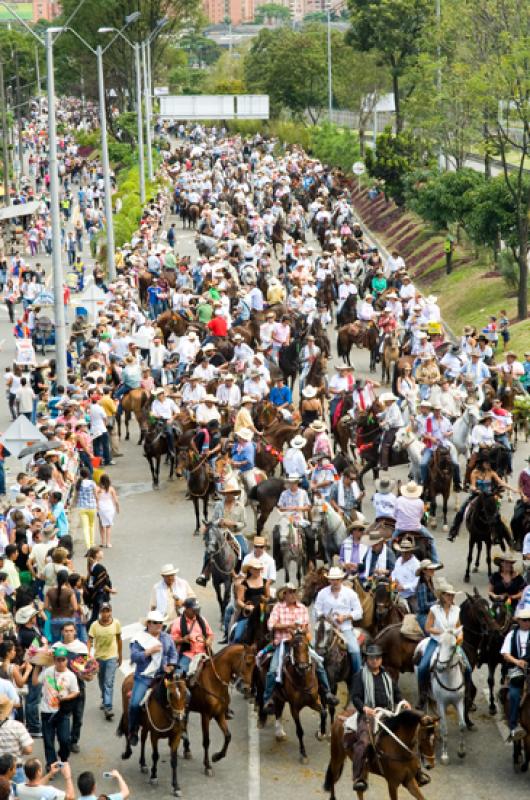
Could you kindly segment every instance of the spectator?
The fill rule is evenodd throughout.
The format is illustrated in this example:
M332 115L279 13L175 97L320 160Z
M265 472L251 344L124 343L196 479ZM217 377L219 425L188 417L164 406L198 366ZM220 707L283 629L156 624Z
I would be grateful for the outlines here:
M113 618L111 604L103 603L100 607L99 620L93 622L89 630L89 643L94 655L99 664L99 671L98 676L103 708L106 720L110 721L113 717L113 695L115 674L117 669L122 664L122 646L121 625L119 620Z
M96 790L95 779L93 772L86 771L80 774L77 783L80 794L79 800L93 800L99 796ZM109 773L117 780L118 786L118 792L104 795L109 800L127 800L130 793L129 789L118 770L114 769Z
M63 645L55 648L53 665L42 670L36 666L32 680L42 685L42 696L40 705L41 719L45 753L48 771L57 760L57 755L55 747L55 737L59 744L59 755L62 762L67 762L70 754L70 725L71 701L75 699L79 693L77 678L68 668L68 651Z
M41 762L36 758L30 758L24 766L24 771L26 778L26 782L17 786L17 796L18 800L74 800L75 796L75 790L71 775L70 765L66 763L61 767L56 763L52 764L48 773L44 776ZM64 791L48 784L59 774L62 775L65 781L65 789Z
M16 759L16 763L20 763L22 756L31 754L33 747L33 739L22 722L9 718L14 706L12 700L4 694L0 694L0 755L10 754ZM13 779L15 783L21 783L25 780L21 767L17 767L17 769Z
M57 573L57 583L56 587L49 589L46 595L44 607L51 615L50 623L51 627L51 639L52 643L60 640L63 627L67 622L71 623L75 626L75 614L78 608L76 595L69 583L69 574L67 570L63 569Z

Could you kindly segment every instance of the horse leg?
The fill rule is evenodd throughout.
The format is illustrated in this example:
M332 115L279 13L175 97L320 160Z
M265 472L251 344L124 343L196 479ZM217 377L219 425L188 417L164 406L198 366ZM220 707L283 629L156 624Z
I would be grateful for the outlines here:
M145 748L147 736L147 728L142 727L141 734L141 740L140 759L139 761L141 772L145 774L149 771L148 770L145 758Z
M218 725L222 732L224 737L224 741L223 746L219 752L213 754L212 758L212 762L216 763L225 757L232 737L230 732L224 712L222 712L220 716L215 718Z
M177 770L178 764L178 747L180 739L180 732L178 733L173 733L170 740L170 745L172 780L173 795L179 798L182 794L178 781L178 774Z
M491 560L491 539L488 539L488 540L485 545L486 549L486 559L487 563L488 577L491 577L492 573Z
M189 713L189 709L188 709L185 716L183 733L182 734L184 760L191 760L192 757L190 743L188 732Z
M326 772L323 790L330 792L330 800L335 800L335 785L339 780L343 770L346 754L342 741L342 736L336 737L331 737L331 749L330 760Z
M211 767L209 756L210 737L209 732L210 716L204 712L201 716L202 737L204 756L203 762L205 773L209 777L213 775L213 771Z
M159 454L156 458L156 463L155 484L155 488L159 488L160 470L161 461L161 457Z
M475 566L473 570L475 573L479 571L479 567L480 559L482 548L482 540L479 540L478 544L477 545L477 554L476 559Z
M299 714L299 710L294 708L290 705L291 714L295 723L297 737L299 742L300 760L301 764L306 764L308 760L303 738L304 732L300 720Z
M495 676L496 662L492 663L488 663L488 675L489 699L489 712L492 716L497 713L497 707L496 707L494 691L495 687Z
M458 720L459 728L459 745L457 753L459 758L463 759L466 755L465 734L466 728L464 702L464 697L462 696L459 701L457 705Z
M441 746L442 750L440 760L443 765L447 765L449 762L449 758L447 744L447 727L446 708L442 703L438 702L438 714L440 718L440 730Z
M151 773L149 781L150 785L158 786L157 769L157 764L159 759L158 744L158 738L153 731L151 734L152 758L152 762Z
M196 521L196 527L194 533L195 535L199 535L200 527L200 515L199 502L199 498L195 496L192 497L193 502Z
M203 521L206 523L208 520L208 512L209 496L209 492L207 492L204 497L203 500Z
M129 424L130 422L131 416L130 412L127 409L124 414L125 418L125 425L126 433L125 440L129 440L130 438Z
M429 497L430 505L429 512L431 527L436 530L437 525L436 516L437 508L436 493L431 497Z
M446 532L448 531L447 517L448 507L449 493L445 494L444 492L443 499L443 531Z

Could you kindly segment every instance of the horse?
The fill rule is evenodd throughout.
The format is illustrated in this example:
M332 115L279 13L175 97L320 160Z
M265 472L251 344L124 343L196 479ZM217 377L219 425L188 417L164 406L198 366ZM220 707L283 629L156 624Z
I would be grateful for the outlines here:
M272 536L273 544L273 554L276 564L277 570L284 569L286 583L290 582L290 565L293 561L296 566L296 574L299 585L301 584L303 576L306 570L306 565L307 559L305 529L288 519L286 535L282 536L282 526L278 525L274 527ZM290 512L282 512L288 516Z
M276 683L273 698L275 707L276 727L275 735L278 741L285 739L286 735L281 724L281 717L285 703L289 704L291 715L294 721L299 744L300 762L304 764L308 762L304 741L304 733L300 720L300 713L303 708L308 707L318 712L321 717L326 713L320 699L318 682L314 665L311 659L307 632L296 629L290 641L290 653L288 657L284 658L281 687ZM263 728L266 718L263 708L263 692L265 665L262 669L260 675L261 679L256 685L259 723Z
M204 758L203 764L206 776L213 776L209 754L210 739L209 728L211 719L215 719L224 737L223 746L219 752L213 754L211 759L214 764L225 757L232 737L227 724L227 714L230 702L229 687L233 680L238 679L246 697L250 696L252 676L255 664L256 647L240 644L228 645L204 662L200 671L190 688L189 712L196 712L201 715ZM183 738L185 759L191 757L189 738L186 733Z
M453 466L449 449L445 447L440 447L435 450L429 463L426 490L430 505L430 521L433 528L436 528L437 524L436 518L437 504L436 499L438 494L441 494L443 498L443 530L448 531L447 516L447 511L448 503L453 477Z
M384 718L383 724L387 730L381 727L368 752L367 772L381 776L386 780L391 800L397 800L399 786L404 785L417 800L425 800L417 782L417 775L423 760L429 770L435 766L435 745L437 718L415 710L404 710L394 716ZM324 790L330 792L330 800L336 800L335 785L340 779L347 755L353 762L354 754L354 739L349 737L345 741L345 717L340 716L332 725L331 734L331 754L325 777ZM362 800L364 796L364 792L357 792L357 797Z
M399 339L396 333L386 334L384 338L383 348L381 361L382 375L382 382L388 384L390 383L391 375L391 365L396 363L400 355L400 346Z
M406 450L413 479L419 484L421 481L421 472L420 470L421 458L425 445L419 440L410 427L404 427L397 430L392 447L394 451Z
M498 518L497 497L501 493L497 492L491 494L481 493L471 501L467 509L466 520L466 526L469 532L469 541L466 571L464 577L466 584L470 579L470 569L475 545L477 549L475 565L473 572L478 572L482 545L485 544L488 576L492 575L491 564L491 550L493 542L496 537L499 523ZM505 532L506 538L510 543L511 538L507 528ZM501 538L501 546L504 550L504 542Z
M339 554L340 547L347 534L346 526L342 518L332 507L329 503L325 503L319 498L314 499L311 512L312 522L312 532L314 536L316 553L312 554L308 553L309 561L312 561L311 555L316 556L320 552L323 560L326 564L331 565L333 557Z
M337 325L339 328L349 323L354 322L357 318L356 308L357 302L357 296L354 294L349 294L344 301L337 313Z
M300 594L301 602L308 607L312 604L316 596L321 589L329 585L327 577L328 571L328 566L322 566L315 569L314 565L310 565L303 581Z
M222 529L216 524L210 522L206 524L205 535L206 550L210 558L212 581L216 594L222 620L231 595L232 576L237 560L237 555L230 541L227 531Z
M399 596L393 592L391 584L384 580L377 582L374 591L374 605L373 632L377 633L385 628L389 625L402 621L405 614L405 610L401 604Z
M314 636L314 646L317 653L323 660L325 669L328 677L332 694L336 695L337 687L340 682L346 683L349 692L351 685L353 675L351 661L343 638L333 619L325 616L320 616L316 622ZM320 720L324 727L320 729L320 736L325 736L325 730L326 716ZM330 705L330 722L333 724L336 709Z
M203 518L206 523L208 519L208 505L209 497L214 489L214 480L208 462L208 454L199 457L191 448L179 450L179 468L187 469L187 488L194 507L196 522L195 535L199 535L200 525L200 516L199 505L201 498L203 503Z
M418 640L405 636L402 632L402 622L398 622L387 626L374 637L373 643L379 645L383 652L383 665L394 681L398 681L400 673L409 672L414 672L414 654L418 644Z
M140 436L138 446L142 443L147 427L147 412L149 404L149 398L147 392L142 388L132 389L123 396L119 405L117 415L118 435L121 439L121 417L123 412L125 416L126 441L130 439L129 424L133 413L140 429Z
M459 455L462 455L467 458L469 454L471 436L471 432L474 426L478 422L479 414L478 406L466 405L465 409L460 417L453 423L453 434L452 441Z
M187 689L184 679L168 676L160 679L155 685L141 711L141 741L140 766L142 773L148 773L145 758L145 745L148 734L150 735L152 751L152 764L149 784L157 786L158 744L159 739L167 738L170 746L173 795L179 798L182 793L179 787L177 773L178 748L185 726ZM134 678L132 674L124 679L122 686L122 705L123 711L118 730L118 735L128 735L128 706ZM122 755L123 760L131 757L132 750L127 737L126 749Z
M178 337L183 336L187 331L190 321L186 319L178 313L172 310L166 310L157 317L156 325L161 331L164 339L164 343L166 346L170 335L173 334Z
M278 363L285 382L292 391L299 371L299 354L301 345L299 339L295 337L290 343L281 347L279 351Z
M464 758L466 754L464 735L466 729L465 712L465 668L462 656L458 651L458 637L454 630L446 630L439 636L439 646L431 661L431 692L437 707L440 723L440 730L442 747L441 764L449 764L449 758L447 744L448 735L446 714L448 706L452 705L457 712L460 735L458 754L459 758Z
M169 481L173 478L175 462L175 457L169 454L169 450L168 443L165 431L166 425L166 421L159 419L149 426L145 435L143 444L145 457L148 461L152 477L153 485L153 489L158 489L159 485L160 465L162 456L168 454L170 465ZM175 438L177 438L182 434L182 430L176 426Z
M273 510L277 505L279 498L285 487L285 481L280 478L270 478L252 487L248 494L249 501L255 512L256 518L256 534L261 534L268 518Z

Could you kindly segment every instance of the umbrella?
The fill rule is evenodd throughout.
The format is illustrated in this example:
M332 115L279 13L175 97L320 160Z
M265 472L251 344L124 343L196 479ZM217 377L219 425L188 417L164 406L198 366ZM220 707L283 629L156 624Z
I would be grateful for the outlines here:
M45 452L49 450L55 449L63 445L65 443L61 440L50 440L52 441L38 442L36 443L24 448L18 455L19 458L21 458L32 455L39 452Z

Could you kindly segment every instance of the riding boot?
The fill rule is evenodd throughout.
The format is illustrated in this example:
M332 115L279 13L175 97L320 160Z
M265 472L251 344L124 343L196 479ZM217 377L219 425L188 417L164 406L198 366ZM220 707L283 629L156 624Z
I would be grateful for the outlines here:
M275 710L274 701L273 703L272 697L275 687L276 680L275 679L276 677L274 673L267 673L264 690L263 699L264 712L269 714L273 714Z
M458 492L462 491L461 479L460 472L460 468L458 464L453 464L453 487L455 492Z
M211 574L211 569L209 559L204 566L202 571L200 575L196 578L195 583L203 587L206 587L210 578Z
M448 537L447 537L450 542L454 541L458 535L460 526L463 520L465 508L464 510L460 509L457 513L452 523Z

